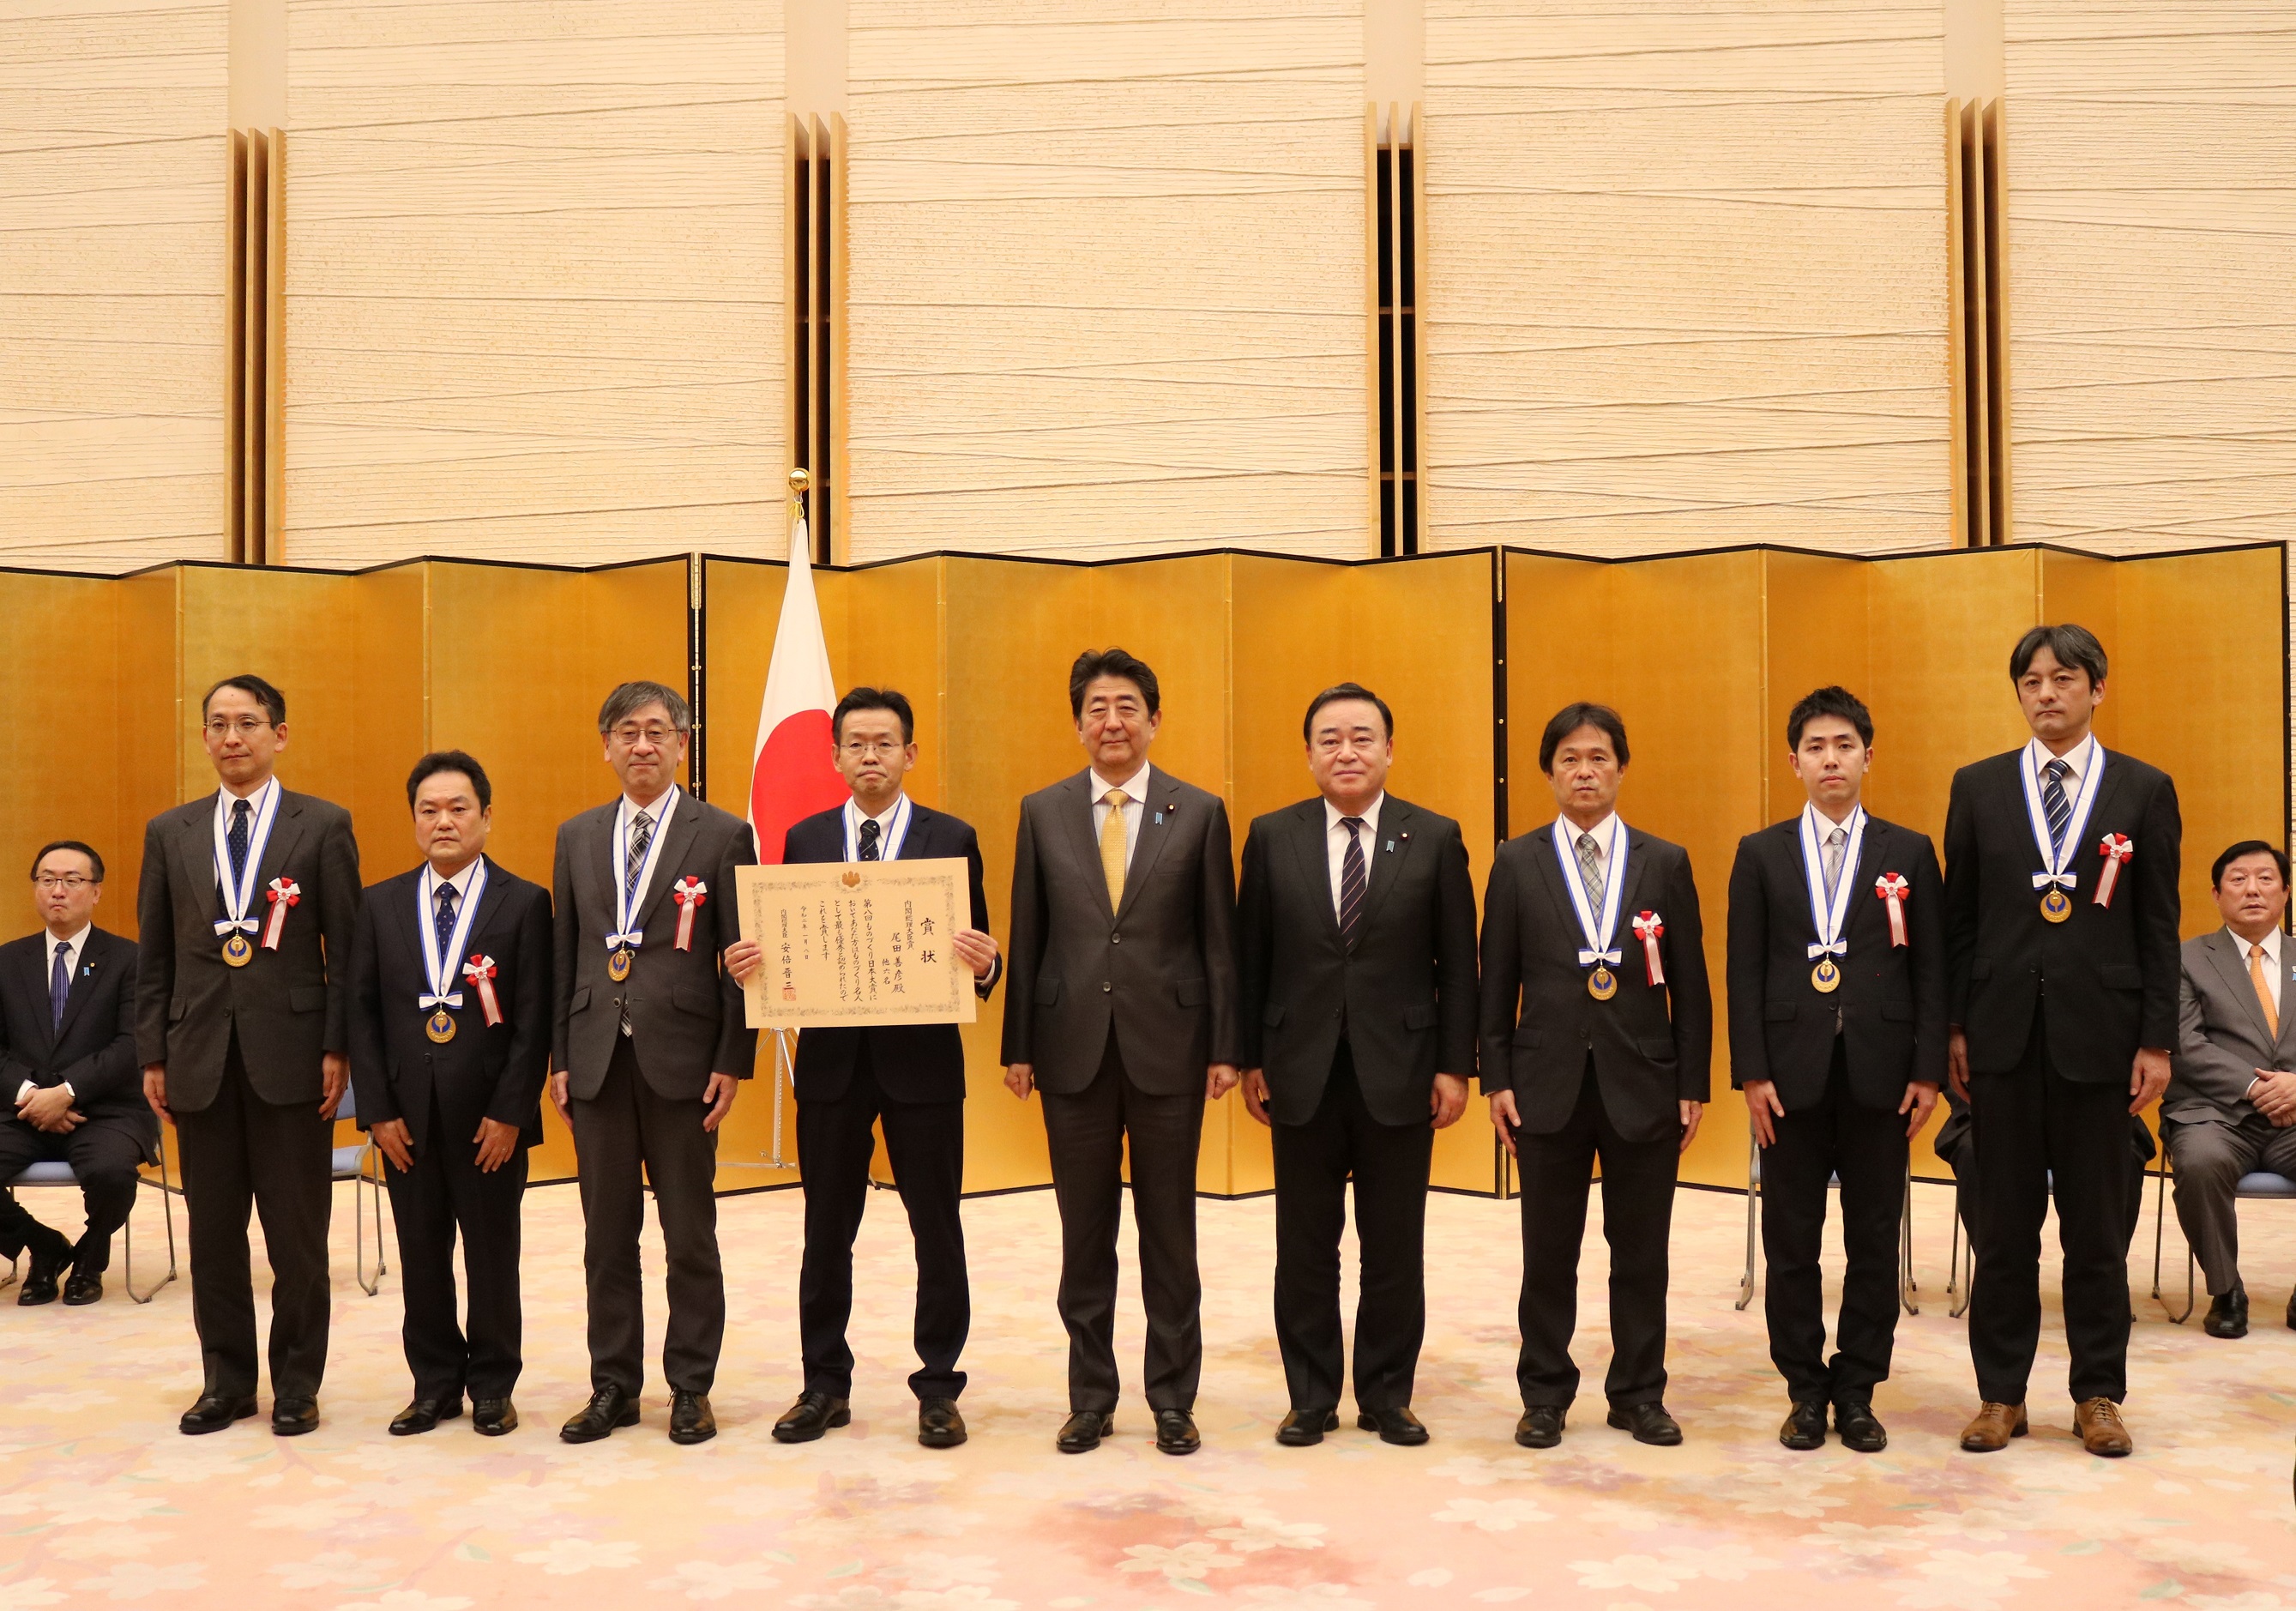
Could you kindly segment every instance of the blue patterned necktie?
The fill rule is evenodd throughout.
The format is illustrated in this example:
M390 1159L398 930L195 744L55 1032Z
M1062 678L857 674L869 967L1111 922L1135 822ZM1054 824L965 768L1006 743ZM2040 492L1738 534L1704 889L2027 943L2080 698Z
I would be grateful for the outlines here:
M437 890L434 927L439 954L451 963L453 959L447 952L453 937L457 903L457 892L452 884L441 884Z
M70 947L60 941L55 947L50 989L52 1029L59 1028L65 1010L70 986Z
M857 857L859 860L873 862L881 859L880 838L882 831L880 824L874 818L865 818L858 830Z
M2043 803L2049 828L2054 853L2062 856L2071 809L2063 787L2063 780L2070 770L2070 765L2062 759L2052 759L2044 768Z
M654 828L654 819L643 810L634 814L630 824L625 868L626 898L635 896Z
M1365 820L1357 817L1344 817L1340 823L1348 831L1348 842L1343 850L1341 875L1339 921L1343 941L1352 947L1361 925L1363 902L1366 886L1366 868L1360 837Z
M251 806L248 800L239 799L234 801L231 825L227 834L227 847L234 885L243 883L250 842Z

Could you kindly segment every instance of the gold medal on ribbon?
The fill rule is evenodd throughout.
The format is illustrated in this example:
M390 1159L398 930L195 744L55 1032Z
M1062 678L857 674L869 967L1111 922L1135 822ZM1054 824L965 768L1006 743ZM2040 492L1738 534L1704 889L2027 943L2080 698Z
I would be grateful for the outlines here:
M2073 905L2060 887L2052 886L2040 901L2040 911L2045 919L2053 924L2062 924L2069 920Z
M1604 964L1598 962L1594 971L1588 977L1587 988L1590 996L1598 1001L1607 1001L1616 995L1618 989L1618 979Z
M627 948L619 948L611 953L608 961L608 971L610 979L618 983L626 981L630 974L634 959L634 952Z
M228 966L237 968L247 966L251 959L254 949L242 932L234 931L222 948L222 957Z
M1811 983L1821 993L1833 993L1838 990L1841 982L1841 974L1833 958L1829 955L1821 958L1811 973Z
M456 1023L445 1007L441 1006L435 1010L425 1022L425 1033L433 1043L443 1045L452 1040L456 1033Z

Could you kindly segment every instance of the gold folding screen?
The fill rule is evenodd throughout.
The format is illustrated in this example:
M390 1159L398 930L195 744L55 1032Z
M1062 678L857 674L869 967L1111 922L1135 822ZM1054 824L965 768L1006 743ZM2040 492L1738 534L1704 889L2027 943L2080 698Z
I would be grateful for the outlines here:
M1223 552L1102 565L945 555L814 575L839 681L900 686L916 704L922 756L913 792L980 831L995 931L1005 934L1018 798L1084 764L1066 704L1066 668L1080 648L1120 642L1159 669L1166 714L1154 760L1228 800L1240 848L1250 818L1308 793L1298 721L1313 692L1348 677L1376 687L1397 711L1395 793L1462 820L1479 890L1488 871L1502 754L1511 834L1553 814L1535 752L1544 719L1570 698L1605 698L1623 711L1634 742L1624 814L1692 851L1718 988L1729 862L1739 836L1799 807L1782 740L1785 711L1808 687L1840 679L1866 697L1879 726L1871 801L1877 812L1939 835L1953 769L2022 739L2005 662L2014 636L2038 619L2078 619L2098 629L2114 662L2100 734L2184 780L2185 933L2212 925L2207 864L2234 839L2287 837L2282 550L2267 547L2118 561L2018 547L1866 562L1759 548L1611 563L1516 552L1505 556L1505 711L1494 709L1494 560L1487 550L1355 565ZM613 793L594 727L603 693L627 676L686 684L689 563L670 559L592 571L429 560L355 575L187 564L116 579L0 571L0 609L15 628L0 694L70 756L70 775L20 766L0 786L0 858L20 868L45 838L89 837L111 865L103 922L130 933L143 822L210 784L195 727L199 694L228 671L254 669L287 690L291 733L282 777L354 810L369 883L414 865L403 777L424 748L469 748L496 785L495 854L516 873L547 882L557 823ZM779 564L710 558L704 563L706 792L739 811L785 573ZM1004 1091L996 1062L1001 994L969 1030L968 1190L1014 1189L1047 1181L1040 1115ZM1250 1193L1272 1184L1267 1137L1232 1098L1209 1115L1198 1182L1208 1193ZM721 1189L780 1184L767 1077L737 1107L721 1141ZM1745 1138L1718 1032L1717 1103L1685 1178L1742 1185ZM1498 1178L1480 1102L1437 1145L1438 1183L1488 1193ZM553 1114L534 1178L565 1179L573 1156ZM26 903L0 903L0 934L33 926ZM787 1101L780 1152L795 1158Z

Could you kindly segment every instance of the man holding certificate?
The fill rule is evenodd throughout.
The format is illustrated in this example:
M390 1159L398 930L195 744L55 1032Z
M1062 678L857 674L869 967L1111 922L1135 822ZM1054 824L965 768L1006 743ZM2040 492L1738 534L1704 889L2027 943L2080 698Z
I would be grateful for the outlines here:
M922 1367L908 1380L920 1402L918 1442L930 1448L955 1447L968 1436L956 1401L967 1379L956 1364L970 1329L970 1295L960 1212L964 1161L964 1051L956 1023L814 1026L800 1033L793 1074L806 1221L799 1296L804 1388L772 1430L776 1442L807 1443L848 1423L854 1359L845 1336L852 1305L852 1251L869 1192L874 1124L882 1122L890 1164L914 1237L918 1282L913 1336ZM982 858L974 830L960 819L918 805L905 793L904 778L917 762L913 709L899 692L857 686L840 700L832 714L833 760L853 793L846 805L796 822L786 834L785 865L963 859L969 873L969 924L947 937L984 999L996 986L1003 965L988 928ZM763 945L747 938L728 949L728 966L745 985L766 965Z
M2167 1089L2179 1031L2180 818L2174 784L2164 772L2100 744L2091 729L2108 673L2103 647L2087 629L2070 624L2030 629L2011 653L2011 678L2033 738L2020 749L1964 767L1952 782L1945 834L1951 1081L1972 1105L1984 1230L1969 1313L1971 1349L1982 1403L1961 1438L1970 1452L1997 1451L2027 1430L2026 1390L2040 1331L2040 1232L2054 1194L2062 1253L2062 1299L2076 1431L2091 1454L2126 1456L2134 1445L2121 1418L2130 1318L2126 1259L2130 1209L2129 1121Z
M1792 1408L1778 1436L1789 1450L1822 1448L1830 1410L1844 1446L1864 1453L1882 1451L1888 1436L1872 1410L1874 1388L1889 1375L1898 1311L1896 1238L1911 1138L1927 1123L1943 1080L1946 1038L1942 878L1928 837L1867 814L1859 801L1874 732L1867 707L1846 689L1829 686L1803 697L1788 716L1789 760L1808 796L1800 814L1741 840L1729 889L1728 980L1732 1083L1743 1091L1759 1156L1767 1317L1772 1358L1787 1385ZM1830 1180L1838 1177L1846 1267L1833 1360L1825 1360L1820 1256Z
M1628 751L1623 719L1609 707L1578 702L1556 713L1541 736L1540 759L1561 810L1554 823L1500 845L1487 891L1481 940L1480 1074L1497 1134L1519 1162L1523 1249L1518 1383L1526 1408L1514 1436L1526 1448L1557 1444L1580 1377L1570 1352L1589 1184L1599 1160L1606 1240L1611 1250L1610 1304L1614 1351L1605 1385L1610 1425L1648 1444L1677 1445L1683 1433L1663 1406L1669 1240L1678 1157L1695 1135L1709 1089L1712 1019L1699 903L1687 853L1681 847L1625 826L1615 809Z

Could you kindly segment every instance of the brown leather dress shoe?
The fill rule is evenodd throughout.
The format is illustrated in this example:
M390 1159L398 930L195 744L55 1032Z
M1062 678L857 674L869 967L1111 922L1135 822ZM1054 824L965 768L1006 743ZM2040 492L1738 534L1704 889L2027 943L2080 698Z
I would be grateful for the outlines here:
M1986 1401L1961 1434L1960 1447L1969 1452L1992 1452L2005 1449L2011 1438L2026 1435L2030 1426L2024 1404L2009 1405Z
M2133 1441L2120 1416L2119 1405L2110 1399L2098 1397L2079 1402L2075 1410L2075 1428L2088 1453L2114 1459L2133 1453Z

